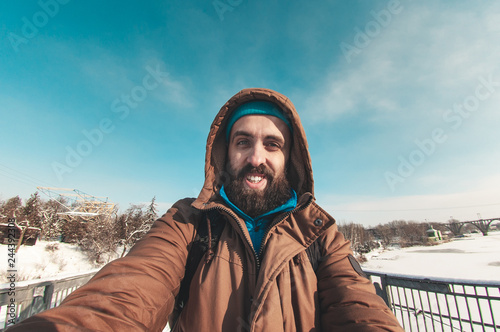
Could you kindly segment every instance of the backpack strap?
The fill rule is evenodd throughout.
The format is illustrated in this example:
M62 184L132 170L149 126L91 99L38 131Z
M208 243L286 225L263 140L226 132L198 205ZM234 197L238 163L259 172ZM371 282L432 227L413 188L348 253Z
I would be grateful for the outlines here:
M176 298L174 308L170 320L170 326L173 327L189 298L189 289L194 275L202 259L206 253L205 262L208 263L214 256L213 250L216 246L220 238L220 236L224 227L223 217L216 211L210 211L205 213L198 226L197 229L196 235L191 245L186 262L184 278L181 282L179 292Z
M322 255L321 248L322 246L318 238L306 249L306 253L315 273L316 273L320 262L322 259Z

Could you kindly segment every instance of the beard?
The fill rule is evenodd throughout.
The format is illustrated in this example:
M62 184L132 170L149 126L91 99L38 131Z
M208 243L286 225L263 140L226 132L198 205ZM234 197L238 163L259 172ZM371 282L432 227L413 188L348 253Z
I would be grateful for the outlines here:
M286 176L286 171L276 175L270 170L263 165L256 168L249 164L242 168L239 172L228 165L227 167L231 178L229 184L225 187L225 191L230 201L246 214L252 218L254 218L270 211L286 203L291 197L291 187ZM266 187L262 190L255 190L247 187L245 184L247 174L252 172L257 173L264 174L267 181Z

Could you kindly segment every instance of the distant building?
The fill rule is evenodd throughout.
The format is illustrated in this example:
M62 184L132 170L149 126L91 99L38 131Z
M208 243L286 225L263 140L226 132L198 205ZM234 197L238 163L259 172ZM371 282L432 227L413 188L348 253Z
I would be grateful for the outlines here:
M427 236L427 240L430 242L436 242L444 240L440 230L435 230L431 225L430 227L426 232Z
M24 231L23 239L21 244L24 245L31 245L29 246L35 245L42 229L35 227L31 227L24 225L20 225L16 222L12 223L0 223L0 233L2 244L9 244L9 233L11 240L12 238L12 233L14 233L14 238L16 246L20 238ZM10 229L14 228L14 232ZM12 245L12 240L10 242Z

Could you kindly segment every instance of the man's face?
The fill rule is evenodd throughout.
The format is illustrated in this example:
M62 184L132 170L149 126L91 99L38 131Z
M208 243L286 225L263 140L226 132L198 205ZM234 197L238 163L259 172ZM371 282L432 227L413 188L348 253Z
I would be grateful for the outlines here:
M247 115L236 121L231 130L228 146L228 170L232 179L226 190L230 200L246 213L252 217L262 214L286 202L290 196L290 187L286 178L286 166L289 158L291 137L287 125L282 121L274 116L260 115Z

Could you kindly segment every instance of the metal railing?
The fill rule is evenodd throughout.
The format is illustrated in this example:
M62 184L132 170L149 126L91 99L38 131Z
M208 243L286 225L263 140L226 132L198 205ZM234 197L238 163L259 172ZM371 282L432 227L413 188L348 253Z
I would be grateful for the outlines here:
M382 273L373 271L365 271L374 284L378 294L382 297L395 314L405 331L500 331L500 281L483 281L439 278L431 278Z
M365 271L375 285L376 290L395 314L405 331L500 331L500 281L483 281L420 277L384 273L372 271ZM63 278L20 282L15 285L15 320L20 321L39 312L59 305L62 300L74 290L87 282L97 271L93 271ZM9 287L2 287L0 291L0 332L5 328L9 319L9 307L10 302Z
M3 331L10 323L20 321L42 311L58 306L66 296L79 287L86 283L98 270L96 270L85 273L57 278L45 279L30 281L16 282L14 287L9 286L9 284L3 284L0 290L0 331ZM11 302L13 298L16 302Z

